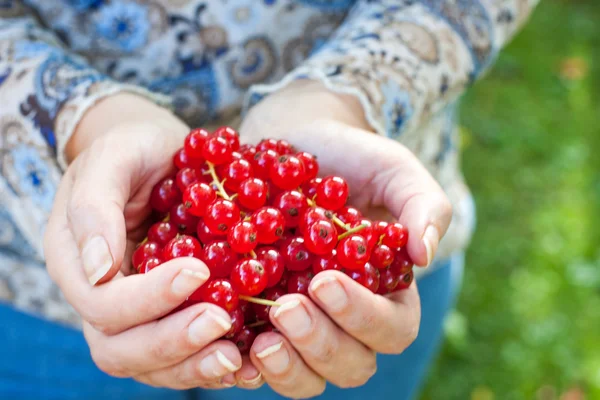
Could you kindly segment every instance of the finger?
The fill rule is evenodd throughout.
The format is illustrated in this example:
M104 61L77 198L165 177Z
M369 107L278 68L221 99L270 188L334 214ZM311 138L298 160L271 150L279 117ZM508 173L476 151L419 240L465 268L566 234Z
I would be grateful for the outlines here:
M345 388L362 386L372 377L376 370L376 358L374 352L343 331L309 299L302 295L294 294L281 297L277 302L283 304L277 308L273 307L270 314L271 321L291 343L309 367L334 385Z
M398 354L404 351L417 337L420 323L420 302L416 286L414 283L407 289L386 297L374 294L344 274L337 271L325 271L315 276L309 288L309 295L322 310L327 313L340 328L376 352L390 354Z
M237 387L247 389L256 389L262 386L264 382L262 375L260 372L252 363L249 356L245 355L242 358L242 367L235 373L236 385Z
M229 315L222 309L212 304L202 303L185 309L160 320L141 325L114 336L107 336L95 329L89 324L84 321L84 334L89 344L92 356L98 367L111 375L118 376L134 376L152 370L156 370L171 366L180 362L204 348L214 341L226 334L231 327Z
M250 352L251 361L261 373L266 383L275 391L283 396L293 398L308 398L322 394L326 386L326 381L307 366L288 340L282 335L270 332L259 335L255 340Z
M201 387L213 389L232 387L236 382L234 374L242 365L242 360L238 349L232 341L223 340L212 343L202 350L176 365L146 373L135 377L137 379L155 386L165 387L180 390Z

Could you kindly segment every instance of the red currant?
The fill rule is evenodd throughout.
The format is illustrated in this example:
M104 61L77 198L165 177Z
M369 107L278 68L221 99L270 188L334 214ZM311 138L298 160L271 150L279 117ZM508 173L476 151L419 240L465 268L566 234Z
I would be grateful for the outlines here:
M189 297L194 302L207 302L219 306L228 312L231 312L238 307L239 298L239 294L233 287L230 281L223 279L216 279L210 281L202 286Z
M244 144L240 146L239 151L243 158L252 163L254 162L254 157L257 152L257 148L252 145L248 144Z
M281 278L279 282L279 286L284 287L282 288L287 288L287 284L291 273L290 272L289 270L285 269L284 270L281 277Z
M267 185L261 179L255 178L249 178L240 183L239 187L237 200L242 206L250 210L255 210L265 205L267 198Z
M257 238L259 243L266 244L271 244L276 242L283 235L285 222L284 217L278 209L271 207L264 207L252 213L251 220L257 230L258 235Z
M396 291L406 289L411 285L414 279L414 274L412 270L400 276L399 282L397 286L394 291Z
M322 178L314 178L302 184L302 192L310 199L314 199L317 194L317 189L321 183L322 182Z
M237 253L232 248L228 242L224 241L215 241L205 246L202 251L201 259L206 265L209 268L211 277L216 278L224 278L229 276L233 268L239 260Z
M214 131L213 136L224 138L227 142L229 146L233 151L237 151L240 148L239 135L233 128L226 126L218 128Z
M305 173L305 179L310 180L315 179L317 175L319 170L319 166L316 157L309 153L305 152L300 152L295 155L302 163L304 167Z
M375 233L375 230L371 221L364 218L350 225L353 228L357 227L361 225L365 227L356 233L366 239L368 246L370 250L374 248L377 244L379 239Z
M191 234L195 233L198 221L198 217L195 216L189 212L185 205L180 203L172 208L170 212L170 222L176 226L180 232L187 234Z
M267 300L276 301L287 293L283 288L277 286L270 288L266 289L261 297ZM258 320L263 321L269 321L269 313L272 306L268 306L257 304L252 305L256 316Z
M414 264L407 251L405 247L396 251L394 255L394 259L390 266L394 273L398 275L402 275L412 270Z
M306 246L304 238L300 237L295 237L283 243L281 250L285 263L287 269L291 271L302 271L307 269L310 267L313 260L313 256Z
M226 139L221 137L211 136L205 143L203 147L203 156L207 161L216 165L224 164L232 160L232 154L233 150Z
M152 225L149 230L147 235L150 242L155 242L162 246L177 236L178 230L174 224L170 222L159 222Z
M364 267L369 258L367 242L363 237L357 234L354 234L340 240L337 247L337 258L339 263L345 268L353 270L358 270Z
M287 283L287 287L288 293L297 293L305 295L308 295L308 291L311 281L314 276L312 270L304 270L306 271L295 272L291 274L289 278Z
M295 151L294 147L288 142L287 141L282 139L277 141L277 152L282 155L286 155L294 153Z
M380 269L380 274L379 293L383 294L391 292L395 290L400 280L400 276L394 272L391 268L386 268L381 270Z
M333 217L332 213L320 207L310 207L305 210L300 219L298 229L303 233L307 231L307 227L318 221L331 221Z
M373 227L375 235L376 236L378 241L379 241L385 230L388 225L388 222L382 221L376 221L374 222L373 223Z
M239 350L241 354L248 354L256 337L256 334L253 329L246 326L244 326L239 333L230 340L235 343Z
M272 206L280 210L285 219L285 227L290 228L298 226L300 219L304 213L308 206L306 197L300 192L294 190L283 192L277 196L273 202Z
M304 234L305 244L309 251L318 255L330 254L336 247L338 240L338 236L337 231L332 222L325 220L320 220L310 224Z
M227 339L231 339L241 331L244 325L244 313L241 308L237 308L229 313L231 321L231 328L228 332L224 337Z
M351 225L361 220L363 217L360 211L353 207L346 206L342 208L337 212L337 216L340 220L346 224Z
M162 264L162 260L160 258L156 257L152 257L144 260L140 266L140 267L138 272L142 274L148 273L151 270L157 267Z
M231 228L228 233L228 241L234 251L241 254L249 253L251 251L257 246L257 231L255 226L251 222L245 221L240 221Z
M273 139L264 139L260 141L256 147L258 151L264 151L271 150L277 152L278 152L279 149L277 140Z
M266 288L268 281L268 275L261 263L254 259L244 259L237 263L231 273L231 282L241 295L254 296L259 294Z
M202 158L202 153L204 144L210 136L210 133L204 129L198 128L200 129L195 129L190 132L185 139L184 144L184 148L186 153L192 157L197 159Z
M209 229L214 234L226 234L229 229L240 220L241 217L239 208L236 204L229 200L222 199L218 199L207 207L206 214L204 218L205 222Z
M181 193L173 178L166 178L155 185L151 193L150 200L150 204L153 209L162 213L168 212L181 198Z
M188 212L196 216L201 217L206 214L207 207L215 201L217 196L212 187L207 184L202 182L203 183L195 183L192 185L187 187L183 195L183 201L188 210Z
M374 293L377 293L379 288L380 275L378 270L370 264L366 263L363 268L355 270L348 271L347 274L354 280Z
M297 157L285 155L286 156L281 156L275 160L270 169L269 176L272 182L278 187L284 190L289 190L297 188L301 185L305 178L305 173L303 164Z
M408 240L408 231L402 224L398 223L394 223L388 225L385 229L383 235L383 243L392 248L398 248L403 247L407 244Z
M181 192L185 191L187 187L194 183L199 181L198 173L196 169L186 167L182 169L177 173L176 178L176 183Z
M323 179L317 189L317 195L316 200L318 205L330 210L336 211L342 208L345 204L348 198L349 192L348 184L343 178L335 176L330 176Z
M148 241L137 247L132 256L132 263L135 268L139 270L143 262L148 259L156 257L160 258L162 250L161 246L157 243Z
M336 254L336 250L333 250L331 253L324 255L316 257L312 265L312 270L315 275L321 272L328 270L336 270L341 271L342 267L337 260Z
M197 225L197 235L199 240L205 245L209 244L214 241L220 240L224 240L227 236L224 234L213 234L209 229L202 218Z
M263 180L269 179L271 169L274 163L278 157L278 153L273 150L268 150L264 151L260 151L255 154L253 163L252 163L254 171L255 176Z
M202 164L204 160L200 157L201 158L190 157L184 149L180 149L180 150L176 152L173 158L173 162L178 169L182 169L187 167L192 168L199 168Z
M223 184L226 189L237 192L239 189L240 183L245 180L252 177L253 173L251 164L245 159L241 159L239 160L235 160L228 164L222 166L219 170L219 174L221 178L224 182Z
M269 277L267 287L268 288L276 286L281 280L285 269L285 265L283 257L277 249L273 247L263 247L256 250L257 259L264 267Z
M168 261L172 259L184 257L192 257L200 259L201 258L202 248L199 242L193 237L185 235L181 235L171 240L163 249L162 254L162 258L164 261Z
M372 252L369 261L374 267L378 269L382 269L388 267L393 262L394 258L394 251L384 244L375 246Z

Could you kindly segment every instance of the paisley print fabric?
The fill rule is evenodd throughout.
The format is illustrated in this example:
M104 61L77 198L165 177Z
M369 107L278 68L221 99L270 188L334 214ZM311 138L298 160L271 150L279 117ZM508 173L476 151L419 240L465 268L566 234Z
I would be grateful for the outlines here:
M0 301L12 303L20 309L58 321L76 325L77 318L48 277L43 265L42 237L55 192L65 166L64 147L84 112L105 96L129 90L173 108L190 126L225 122L296 79L319 79L331 90L358 97L375 132L403 142L421 159L450 195L457 212L440 252L447 254L467 245L473 223L472 201L460 174L455 114L457 100L464 89L483 73L503 46L526 19L537 0L114 0L0 0Z

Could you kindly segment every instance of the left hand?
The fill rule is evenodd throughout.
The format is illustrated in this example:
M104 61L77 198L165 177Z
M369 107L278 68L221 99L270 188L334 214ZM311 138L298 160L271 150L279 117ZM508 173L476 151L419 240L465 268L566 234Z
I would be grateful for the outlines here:
M445 234L451 219L452 208L444 192L414 155L399 143L372 133L356 100L328 92L316 82L300 82L266 98L249 112L240 129L243 141L254 143L265 137L281 138L318 157L322 174L337 174L347 179L351 190L351 203L370 216L381 216L383 210L409 229L408 251L416 265L425 266L431 263L441 237ZM376 371L376 353L400 354L417 338L420 320L420 302L416 284L405 290L384 296L375 295L339 271L327 271L317 275L311 284L308 297L296 294L287 295L279 299L280 307L271 309L271 321L282 332L261 334L255 341L250 354L251 363L262 373L262 379L281 395L296 398L313 397L323 392L327 381L344 388L360 386L367 382ZM243 369L251 377L252 366L245 363Z

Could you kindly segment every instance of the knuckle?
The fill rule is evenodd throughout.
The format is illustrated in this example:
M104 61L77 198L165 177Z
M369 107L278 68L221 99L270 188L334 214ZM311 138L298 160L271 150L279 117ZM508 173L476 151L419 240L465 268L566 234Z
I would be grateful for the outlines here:
M338 353L339 344L337 344L337 341L331 340L327 340L319 349L316 355L317 360L321 363L326 364L330 364L335 358Z
M152 346L148 350L150 355L152 359L159 360L164 360L169 359L171 354L172 354L172 350L169 345L169 341L158 337L154 339Z
M360 360L360 367L356 369L343 380L339 385L342 388L354 388L359 387L364 385L374 376L377 371L377 366L375 354L374 352L371 356Z
M130 376L125 369L121 368L115 361L110 358L109 353L105 349L90 345L90 351L92 359L95 364L101 371L110 376L120 378L124 378Z

